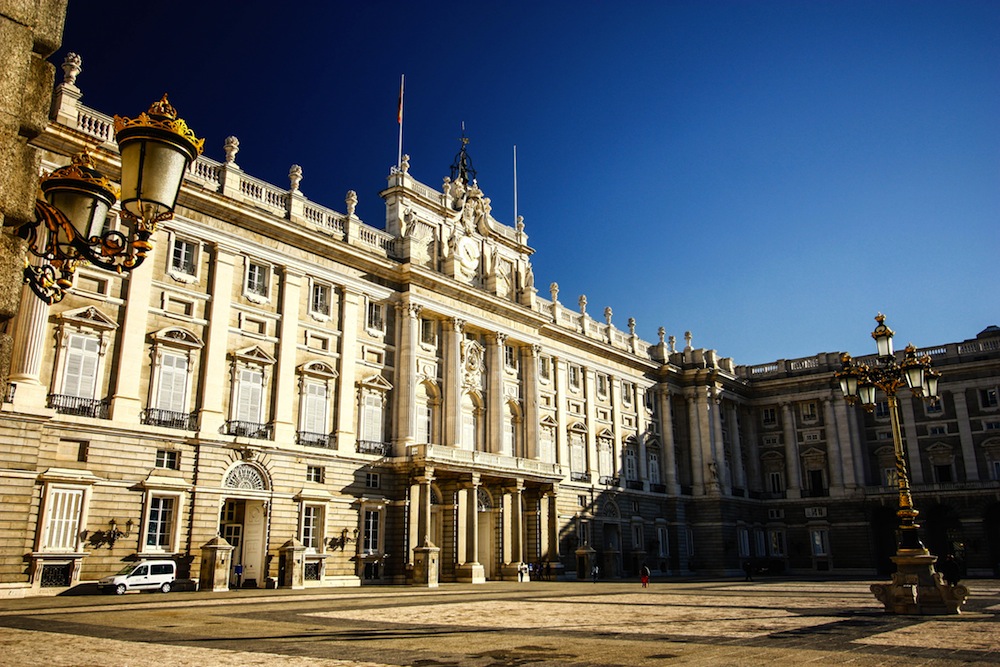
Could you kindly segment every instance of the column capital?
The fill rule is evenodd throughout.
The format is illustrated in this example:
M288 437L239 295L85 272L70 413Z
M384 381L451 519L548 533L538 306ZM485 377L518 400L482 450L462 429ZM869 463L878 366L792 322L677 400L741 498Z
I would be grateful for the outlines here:
M397 310L399 310L409 318L414 319L418 318L424 306L407 302L397 305Z
M500 346L504 345L508 337L507 334L500 332L494 332L493 337L496 345Z
M462 333L467 323L466 320L459 318L449 318L447 321L448 325L450 325L453 331L457 333Z
M458 488L462 489L466 489L470 488L475 489L481 486L481 477L480 473L471 473L468 477L461 479L457 482Z

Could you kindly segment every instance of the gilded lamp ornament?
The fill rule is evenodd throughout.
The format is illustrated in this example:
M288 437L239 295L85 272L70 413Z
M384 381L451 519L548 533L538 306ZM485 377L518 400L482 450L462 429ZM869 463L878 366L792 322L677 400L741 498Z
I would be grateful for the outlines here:
M24 268L24 281L41 300L49 304L60 301L72 286L75 268L84 261L118 273L132 270L141 264L152 247L149 240L158 222L171 218L185 171L190 163L202 152L204 140L198 138L164 97L134 119L114 116L115 134L121 158L121 189L98 171L93 157L88 150L72 158L71 165L60 168L43 178L40 187L42 196L35 201L36 220L23 226L16 233L28 241L29 251L44 262L37 265L29 264ZM124 230L105 230L106 217L120 196Z

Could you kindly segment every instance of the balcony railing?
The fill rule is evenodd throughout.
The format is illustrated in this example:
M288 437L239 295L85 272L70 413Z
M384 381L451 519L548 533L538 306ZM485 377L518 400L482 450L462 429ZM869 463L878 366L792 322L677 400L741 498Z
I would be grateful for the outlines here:
M643 483L638 480L626 480L626 488L633 490L643 490Z
M590 481L590 474L586 472L570 472L570 479L573 481L579 481L586 482Z
M326 448L332 449L335 448L335 435L303 431L297 431L297 443L301 445Z
M98 399L90 399L67 395L51 394L48 397L48 407L54 409L60 414L82 416L100 419L108 419L109 401Z
M273 439L273 423L260 423L234 420L226 421L225 428L225 433L229 435L246 437L258 439Z
M613 486L618 487L620 480L618 477L610 476L601 476L599 479L599 483L603 485L609 486Z
M391 447L389 443L377 441L361 440L356 440L356 449L358 453L368 454L385 457L389 454Z
M667 493L666 484L650 484L650 491L656 493Z
M191 431L197 431L197 414L157 409L145 409L141 415L141 422L144 424Z
M3 399L3 403L13 403L16 392L17 387L17 383L9 383L4 394Z

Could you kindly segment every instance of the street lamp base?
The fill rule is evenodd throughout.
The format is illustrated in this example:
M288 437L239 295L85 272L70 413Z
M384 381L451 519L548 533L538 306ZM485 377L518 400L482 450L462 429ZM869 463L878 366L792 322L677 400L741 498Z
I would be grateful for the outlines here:
M968 588L961 584L951 585L945 582L941 574L936 572L932 566L938 558L925 550L914 552L899 551L891 560L897 565L897 571L892 576L892 581L887 584L873 584L870 588L875 597L883 604L887 613L914 615L941 615L961 613L960 608L967 600L969 593Z

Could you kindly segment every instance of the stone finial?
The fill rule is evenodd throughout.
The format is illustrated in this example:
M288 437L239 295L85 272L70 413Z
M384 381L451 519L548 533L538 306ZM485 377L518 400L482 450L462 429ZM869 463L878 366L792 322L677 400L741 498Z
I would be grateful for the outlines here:
M665 328L661 326L658 329L659 344L660 342L661 346L664 342L665 334L666 336Z
M410 166L409 162L411 157L407 154L404 154L401 159L400 170L403 174L408 173Z
M693 350L692 342L693 338L691 331L686 331L684 335L686 345L685 347L685 351L689 351Z
M609 306L604 309L604 315L607 326L611 326L613 313L612 308Z
M630 335L634 336L635 334L636 320L632 317L630 317L627 322Z
M358 198L356 192L352 190L349 190L346 195L345 201L346 205L347 214L348 218L353 216L358 202Z
M558 283L552 282L549 287L551 298L554 303L558 302L558 298L559 288Z
M518 215L516 221L516 231L519 233L523 233L524 229L524 219L522 215Z
M444 177L442 187L442 191L447 198L450 194L451 188L451 181L450 177Z
M303 172L301 166L293 164L290 168L288 175L290 182L290 192L299 192L299 184L302 180Z
M63 83L74 87L77 76L82 72L82 59L77 53L68 52L61 66L64 73Z
M668 349L670 353L676 353L676 337L672 335L668 337Z
M239 139L235 136L229 136L225 139L223 148L225 153L225 162L227 165L236 166L235 159L236 155L239 151Z
M586 315L587 299L586 295L580 295L578 302L579 307L582 315Z

